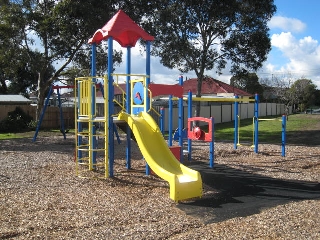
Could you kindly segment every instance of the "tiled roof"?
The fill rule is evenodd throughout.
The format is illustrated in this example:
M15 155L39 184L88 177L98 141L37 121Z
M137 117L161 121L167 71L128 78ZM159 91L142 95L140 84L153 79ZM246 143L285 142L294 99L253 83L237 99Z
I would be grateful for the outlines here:
M227 93L234 93L234 95L243 96L252 96L252 94L246 92L240 89L234 87L228 84L218 80L211 78L206 78L202 83L201 94L210 95L210 94ZM183 82L184 94L186 94L190 91L194 94L196 94L197 90L197 86L198 80L197 78L193 78Z
M202 83L202 93L200 94L207 95L214 95L226 93L233 93L234 95L243 96L253 96L253 95L242 90L234 87L228 84L218 80L211 78L206 78ZM197 90L197 78L193 78L187 80L183 82L183 94L188 94L189 90L194 94L196 94ZM123 93L122 92L118 87L114 87L114 95L118 95ZM118 85L121 87L126 93L126 85L127 84L123 83Z

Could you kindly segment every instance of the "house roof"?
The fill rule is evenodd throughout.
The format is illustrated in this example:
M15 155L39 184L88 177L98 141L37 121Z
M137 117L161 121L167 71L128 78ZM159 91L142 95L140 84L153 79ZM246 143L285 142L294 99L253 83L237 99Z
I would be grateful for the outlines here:
M103 40L107 39L112 36L122 47L134 47L138 39L142 38L144 40L149 41L153 41L154 37L150 35L146 32L138 25L126 14L121 10L119 10L102 28L97 30L94 34L92 38L89 39L88 43L99 43Z
M213 78L205 78L202 83L201 94L209 95L210 94L229 93L233 93L234 95L243 96L251 96L253 95L249 93L240 89L234 87L228 84ZM195 94L196 94L197 90L198 79L197 78L193 78L185 81L183 83L184 94L186 94L190 91Z
M0 102L3 103L29 103L32 101L30 100L25 97L21 95L0 95Z
M202 86L202 90L201 94L208 95L213 95L227 93L231 93L235 95L242 96L249 96L249 97L253 96L253 95L245 91L241 90L221 81L211 78L207 78L203 81ZM183 82L183 95L187 95L190 90L193 94L196 94L197 90L197 85L198 83L197 78L193 78ZM118 87L114 87L114 95L118 95L122 94L122 92ZM127 84L123 83L118 85L121 87L126 93L126 85Z

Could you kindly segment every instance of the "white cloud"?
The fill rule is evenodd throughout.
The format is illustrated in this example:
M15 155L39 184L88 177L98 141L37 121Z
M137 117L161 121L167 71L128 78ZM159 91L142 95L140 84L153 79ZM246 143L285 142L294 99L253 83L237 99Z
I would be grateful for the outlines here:
M290 74L297 79L303 77L310 79L317 85L318 89L320 89L320 46L318 41L314 39L310 36L305 37L301 39L297 39L291 32L283 32L279 34L272 34L271 41L272 47L278 49L282 54L288 60L287 63L279 67L278 67L268 61L264 66L264 71L271 73L277 73Z
M303 32L306 28L306 24L301 21L298 19L294 18L290 18L279 16L273 16L268 24L270 29L278 28L279 29L286 32L292 32L296 33Z

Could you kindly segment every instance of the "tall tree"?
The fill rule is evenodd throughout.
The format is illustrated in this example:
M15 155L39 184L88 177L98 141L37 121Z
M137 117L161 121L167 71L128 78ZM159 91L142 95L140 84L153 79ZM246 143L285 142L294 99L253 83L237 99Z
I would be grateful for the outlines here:
M37 116L39 116L44 100L46 91L53 82L57 81L68 65L73 62L75 66L84 67L84 55L89 62L85 65L87 74L89 73L90 63L90 48L87 43L88 39L92 36L95 31L100 28L122 7L134 20L138 21L144 16L135 14L136 8L130 7L136 2L140 3L140 7L139 12L143 12L144 8L140 1L124 1L110 0L106 1L94 0L83 1L77 0L62 0L58 1L54 0L26 0L22 1L0 1L1 13L5 13L1 19L5 17L9 19L4 26L10 30L10 26L16 26L11 32L16 42L11 41L10 49L17 49L11 55L12 62L17 68L32 71L29 75L33 82L36 81L38 93L38 99ZM98 48L99 54L97 55L100 60L107 55L106 53L107 47L100 45ZM21 66L17 66L17 52L24 53ZM18 83L27 77L25 73L16 78L12 78ZM7 90L5 85L1 84L0 89ZM148 4L144 9L151 9L152 5ZM18 75L19 71L15 69L13 73ZM117 55L116 59L121 60L121 55ZM5 80L6 76L0 78L1 82ZM106 71L106 58L103 64ZM5 49L0 46L0 52ZM0 57L0 64L4 62ZM13 37L9 36L5 39L10 39ZM103 67L97 70L103 71Z
M185 73L191 71L195 72L198 78L197 97L201 97L201 88L204 77L207 70L215 69L217 73L221 73L221 70L225 68L227 63L231 63L231 73L237 74L249 70L254 71L261 67L267 56L271 48L267 24L270 19L276 10L273 0L230 0L226 1L216 0L208 0L196 1L190 0L178 1L165 0L160 2L163 5L153 12L153 14L146 18L144 25L156 38L153 44L153 49L152 54L161 57L161 63L170 68L176 68ZM196 115L200 114L200 105L197 106Z
M21 31L20 31L24 26L23 14L21 12L19 7L15 5L10 3L10 1L0 1L0 12L0 94L8 94L10 90L9 89L9 79L11 80L15 77L15 73L23 68L24 63L23 63L26 56L20 45L24 37Z

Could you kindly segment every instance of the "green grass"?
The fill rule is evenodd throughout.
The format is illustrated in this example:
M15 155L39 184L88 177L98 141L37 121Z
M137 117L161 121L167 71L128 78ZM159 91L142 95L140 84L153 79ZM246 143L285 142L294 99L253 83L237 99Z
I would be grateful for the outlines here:
M12 139L27 138L32 138L34 137L35 131L25 131L27 132L13 133L0 133L0 140ZM63 134L59 131L61 130L41 130L38 132L38 136L45 137L60 135L62 135Z
M289 115L289 120L287 121L286 132L286 136L293 136L304 135L307 133L311 134L312 131L316 131L315 126L319 126L320 120L320 115L302 114ZM264 119L274 119L276 120L263 121L259 121L259 133L258 137L260 142L277 143L281 142L281 136L282 126L281 117L261 117ZM234 121L231 122L215 124L215 139L218 141L234 141ZM239 136L240 142L253 143L253 119L244 119L240 121ZM309 141L312 141L311 137ZM205 131L207 129L202 129Z
M320 145L320 114L297 114L289 116L289 121L287 121L286 135L287 137L287 143L295 144L314 145ZM281 134L282 128L281 117L273 117L277 120L269 121L259 121L259 143L281 143ZM215 124L215 141L234 141L234 122L229 122L227 123L223 123ZM251 144L253 141L253 123L252 119L244 119L240 121L240 132L239 137L240 143L246 143ZM0 140L6 139L23 138L27 138L32 139L34 135L34 130L29 132L17 133L0 133ZM40 130L37 137L46 137L62 135L62 133L58 130ZM67 135L74 135L74 130L70 129ZM207 133L207 127L202 129ZM262 117L265 119L272 117Z
M0 133L0 140L11 139L17 138L21 138L20 134L14 133Z

